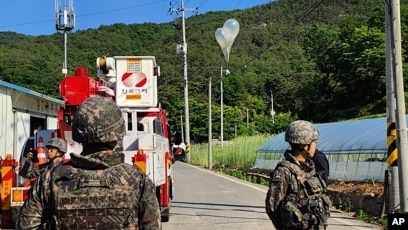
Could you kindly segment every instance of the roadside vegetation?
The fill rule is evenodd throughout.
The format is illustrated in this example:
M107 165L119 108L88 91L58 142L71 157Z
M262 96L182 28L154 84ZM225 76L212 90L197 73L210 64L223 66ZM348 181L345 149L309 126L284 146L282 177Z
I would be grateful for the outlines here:
M246 172L250 170L253 166L254 161L256 156L256 150L265 142L273 136L266 135L257 135L253 136L241 136L234 139L230 141L225 141L222 148L220 141L214 141L212 147L212 168L216 170L226 170ZM199 166L203 167L208 168L209 164L208 159L208 143L202 144L193 144L191 148L192 154L191 153L190 163Z

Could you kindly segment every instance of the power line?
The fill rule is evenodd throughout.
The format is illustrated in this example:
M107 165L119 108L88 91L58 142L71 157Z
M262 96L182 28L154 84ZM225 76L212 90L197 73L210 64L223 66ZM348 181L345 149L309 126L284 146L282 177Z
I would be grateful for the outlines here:
M258 58L273 47L275 45L284 37L295 27L300 24L300 22L312 13L324 0L320 0L310 7L310 8L303 12L303 14L294 21L283 33L273 40L270 46L263 50L251 59L242 65L243 66L245 67L247 65Z
M237 9L238 5L240 4L242 0L240 0L235 6L233 10Z
M22 23L17 24L5 25L0 25L0 28L13 27L23 26L27 25L40 24L49 22L53 22L56 20L54 19L50 20L45 20L32 22Z
M272 48L295 27L300 24L300 22L312 13L315 9L319 7L324 0L319 0L302 13L300 17L297 17L297 20L296 20L292 23L290 25L285 31L272 41L271 45L266 48L265 49L260 51L257 55L255 55L241 66L245 67L246 66L253 61L257 59L262 55ZM205 70L209 69L212 64L211 63L207 63L207 65L203 66L200 69L199 73L203 73Z
M233 9L230 10L232 11L238 9L238 6L241 4L242 0L239 0L237 4L235 5ZM208 0L204 0L197 8L198 9L205 4Z
M165 2L169 1L167 0L159 0L161 1L157 1L143 4L135 5L127 7L120 8L103 11L101 11L93 13L78 15L76 15L76 18L90 17L96 15L107 14L109 13L122 11L130 9L139 8L151 5L159 4ZM26 25L41 24L46 23L53 22L55 21L54 17L53 19L47 20L43 20L32 22L21 23L8 25L0 25L0 28L26 26Z
M90 14L86 14L82 15L82 17L86 17L96 15L109 13L114 12L122 11L130 9L142 7L150 5L153 5L169 1L167 0L163 0L159 1L148 3L132 6L128 7L120 8L109 10L98 12Z

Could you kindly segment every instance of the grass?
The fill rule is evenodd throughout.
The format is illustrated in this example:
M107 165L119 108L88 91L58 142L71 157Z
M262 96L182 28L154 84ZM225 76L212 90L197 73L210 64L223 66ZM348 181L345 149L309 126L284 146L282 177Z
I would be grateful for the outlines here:
M356 216L356 218L365 222L369 223L373 223L381 226L384 228L386 228L388 224L388 222L387 217L380 217L369 215L362 210L358 210L358 211L355 216Z
M249 170L253 165L256 155L256 150L264 143L271 138L271 136L261 135L254 136L247 136L239 137L230 141L224 141L223 148L218 142L212 144L212 167L215 169L223 169L227 168L231 170L234 169L239 169L245 171ZM193 144L191 147L190 163L196 165L207 168L209 167L209 153L208 144Z

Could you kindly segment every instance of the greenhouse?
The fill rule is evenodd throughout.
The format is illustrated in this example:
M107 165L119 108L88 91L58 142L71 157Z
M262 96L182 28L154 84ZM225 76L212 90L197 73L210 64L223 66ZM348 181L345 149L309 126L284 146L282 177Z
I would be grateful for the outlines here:
M329 179L341 179L357 181L370 180L382 181L387 167L386 161L387 153L387 122L386 117L369 119L344 121L340 122L315 124L320 134L319 142L317 148L326 154L330 163L330 172ZM256 158L254 164L254 168L265 169L273 169L282 157L285 150L290 148L288 143L284 141L284 133L280 133L267 141L257 149Z

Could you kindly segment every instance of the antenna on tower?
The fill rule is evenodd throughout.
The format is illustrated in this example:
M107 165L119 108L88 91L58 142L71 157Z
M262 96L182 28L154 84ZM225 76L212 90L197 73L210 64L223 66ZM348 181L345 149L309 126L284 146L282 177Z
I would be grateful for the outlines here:
M75 26L75 16L73 4L73 0L68 0L68 4L67 5L67 0L64 1L64 5L62 7L62 0L55 0L56 30L58 31L62 31L64 34L64 60L63 64L62 73L66 76L68 72L67 53L67 33L71 31Z

